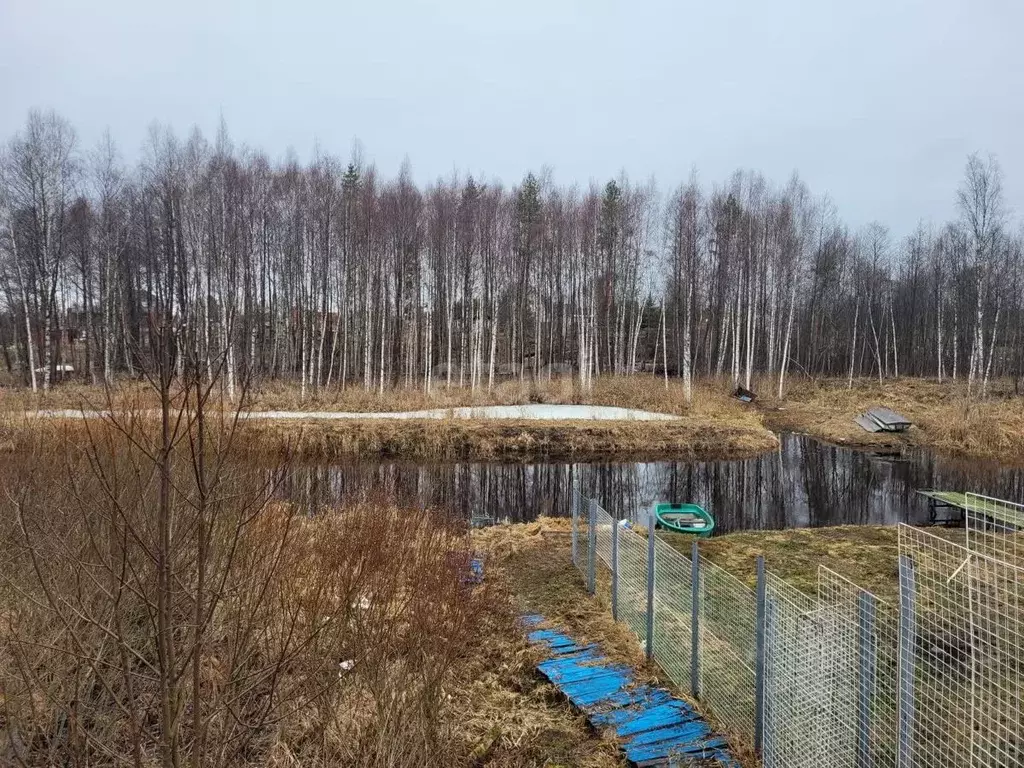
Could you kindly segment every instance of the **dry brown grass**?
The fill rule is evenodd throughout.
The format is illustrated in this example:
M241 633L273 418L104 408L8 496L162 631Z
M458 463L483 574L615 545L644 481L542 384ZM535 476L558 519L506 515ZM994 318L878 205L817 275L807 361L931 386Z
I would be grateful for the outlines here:
M777 447L777 438L761 424L760 415L712 388L697 388L692 406L684 406L681 387L650 377L606 377L597 381L591 394L585 398L570 379L536 384L502 383L490 394L439 388L429 397L418 391L392 391L382 396L354 388L299 403L297 387L275 384L254 394L246 404L252 409L339 410L357 412L409 410L477 404L576 403L584 402L677 414L681 418L669 421L425 419L250 420L243 423L239 450L251 455L295 454L315 460L360 455L421 458L526 459L559 459L656 458L703 459L748 457ZM0 441L18 447L36 442L36 434L52 435L59 431L51 419L25 418L24 412L39 409L152 409L152 396L133 382L110 393L84 387L60 387L45 395L20 392L0 401ZM65 433L72 437L80 428L71 417ZM230 404L223 400L221 413L229 418Z
M778 447L777 438L769 431L706 423L689 417L674 421L643 422L635 421L432 419L394 420L249 420L239 424L239 438L233 450L236 456L262 459L289 456L311 460L329 460L365 456L421 459L529 460L690 459L727 459L753 456ZM89 430L102 432L106 427L102 420L45 419L18 413L0 413L0 451L29 451L40 445L82 442Z
M570 520L562 518L541 517L533 523L496 526L473 532L478 547L489 553L493 561L517 598L523 613L539 613L547 619L565 625L576 638L584 642L600 642L603 650L609 657L642 668L646 662L634 635L621 623L614 622L611 618L606 589L598 589L599 598L591 599L586 593L582 577L570 560Z
M289 421L247 422L242 428L244 450L253 454L271 454L287 450L305 458L324 459L363 455L433 459L463 458L501 460L560 459L697 459L750 457L778 446L776 437L764 428L754 429L705 422L696 418L686 417L679 420L650 422L631 421L436 419L400 420Z
M201 657L201 696L184 686L184 759L192 758L191 710L198 704L206 721L207 764L239 766L380 766L459 765L527 766L554 763L600 767L620 764L613 750L589 733L584 722L537 680L513 602L499 568L479 587L462 583L471 544L463 531L437 517L375 501L311 516L289 504L273 502L262 510L239 506L260 484L245 473L221 485L211 542L220 598ZM155 765L162 744L152 630L153 563L148 556L153 487L149 472L113 434L94 430L89 438L102 449L85 457L82 426L68 446L57 442L70 428L54 423L48 436L35 434L35 451L10 455L0 469L0 479L10 492L0 500L0 764L129 765L141 745L141 765ZM189 515L194 503L179 474L175 609L184 650L188 650L196 544ZM100 461L108 484L89 467Z
M1008 463L1024 463L1024 397L1014 396L1001 381L991 385L991 396L984 400L968 397L965 383L938 382L924 379L903 378L880 383L875 379L857 379L851 389L844 380L793 380L783 402L767 399L762 404L766 423L774 429L800 431L836 443L856 446L901 448L906 445L926 446L946 454L980 458L993 458ZM916 425L902 435L866 433L852 421L856 415L875 405L885 405L908 417Z
M843 445L896 449L919 444L948 454L1024 463L1024 397L1014 396L1005 382L993 382L988 399L968 398L965 384L907 378L896 380L857 379L850 390L845 380L790 379L784 401L772 398L773 383L765 378L754 386L762 394L757 406L744 405L729 397L730 385L725 379L696 382L692 405L685 406L681 384L648 375L625 377L606 376L595 380L592 392L584 394L572 378L535 382L503 381L491 391L435 385L432 391L398 389L368 392L359 387L308 393L304 400L294 382L270 381L253 390L245 405L253 410L332 410L358 412L399 411L479 405L515 405L532 403L609 405L681 415L679 422L512 422L435 420L421 421L260 422L248 425L252 450L275 454L290 444L309 457L327 458L361 453L407 457L504 459L549 458L735 458L754 455L778 445L769 429L798 431ZM37 396L23 389L0 389L0 413L15 414L34 409L103 407L107 395L102 389L67 383ZM867 434L851 421L858 413L881 403L907 415L916 425L903 435ZM148 389L136 381L119 382L112 399L144 408L155 406ZM16 430L8 415L7 441ZM224 399L221 404L228 412L234 407ZM0 447L6 444L0 425Z

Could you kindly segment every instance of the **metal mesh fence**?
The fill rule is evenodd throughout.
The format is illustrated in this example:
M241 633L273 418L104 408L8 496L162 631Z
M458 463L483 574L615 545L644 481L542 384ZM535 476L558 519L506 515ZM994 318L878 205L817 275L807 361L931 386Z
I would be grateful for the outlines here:
M968 493L966 497L966 515L967 547L974 553L1020 568L1024 568L1024 506L1010 502L976 494Z
M618 542L618 609L619 619L626 623L642 642L646 642L647 594L646 596L648 547L646 536L627 528L620 528Z
M974 640L969 580L970 551L964 546L921 530L901 525L899 535L901 563L901 623L900 627L901 723L900 764L946 768L969 765L973 738L972 728L971 659Z
M1024 765L1024 714L1021 702L1024 691L1024 654L1021 649L1024 644L1024 570L1012 564L981 556L973 559L970 567L969 582L973 624L972 633L974 643L971 652L972 766Z
M755 593L736 577L701 556L700 560L699 607L699 695L708 703L713 715L737 737L753 744L755 715L755 680L757 605Z
M693 597L691 560L661 540L655 540L655 583L653 652L661 667L672 681L683 689L689 689L691 681L692 643L691 625Z
M572 543L573 559L576 566L586 578L589 558L589 500L582 496L579 492L574 490L571 498L572 522Z
M1024 765L1024 713L1021 702L1024 692L1024 524L1024 506L968 493L967 544L973 556L967 568L973 640L970 656L972 731L972 765Z
M610 569L612 565L612 529L616 521L602 508L598 505L595 520L595 532L596 554L600 563Z
M695 670L698 696L737 743L756 744L759 725L763 734L763 762L767 768L929 768L1024 766L1024 655L1024 571L1022 533L1015 517L1024 507L973 495L967 504L967 536L952 531L940 536L903 525L899 531L900 604L893 607L832 570L819 567L816 594L806 594L769 571L763 575L763 620L759 620L758 594L742 580L699 555L695 572L692 560L663 539L655 537L652 653L668 677L685 691ZM647 638L648 531L624 526L598 506L591 531L588 499L573 500L573 549L575 565L587 576L591 567L591 547L600 595L609 583L617 583L617 614L644 643ZM693 619L697 619L697 647L693 643ZM765 651L759 668L758 643Z
M766 573L764 709L765 742L763 756L765 766L773 768L824 765L829 735L826 730L828 691L822 672L833 629L826 612L820 608L816 599L804 594L773 574Z
M835 572L819 566L818 577L818 601L825 629L827 644L823 652L821 673L827 704L822 729L826 746L823 765L887 768L896 767L898 670L897 655L897 621L894 607Z

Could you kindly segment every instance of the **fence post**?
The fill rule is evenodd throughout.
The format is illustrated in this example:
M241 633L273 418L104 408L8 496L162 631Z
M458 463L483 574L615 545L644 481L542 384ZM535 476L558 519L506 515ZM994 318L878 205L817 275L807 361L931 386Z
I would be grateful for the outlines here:
M871 593L861 592L859 597L858 616L858 633L857 638L859 666L857 717L857 748L856 768L871 768L872 764L871 754L870 723L871 706L875 688L876 670L876 648L874 627L876 611L876 599Z
M915 714L914 688L916 635L915 598L915 576L914 561L907 555L899 554L899 687L898 764L898 768L913 768L912 747Z
M588 551L588 560L587 583L588 592L593 596L596 592L596 529L597 509L598 505L596 499L589 499Z
M655 562L655 529L656 519L653 505L648 518L648 547L647 570L647 604L646 627L646 657L649 662L653 659L654 651L653 645L654 619Z
M699 641L700 591L700 572L698 539L694 538L691 549L691 661L690 674L691 692L695 700L699 698L699 651L700 645Z
M611 544L612 573L611 590L611 607L613 620L618 621L618 587L619 575L618 568L619 530L620 528L618 519L612 519Z
M572 561L577 567L579 566L578 557L578 535L579 503L580 497L577 491L570 491L572 494L570 502L572 524L571 529L572 533L571 540L571 547Z
M764 730L765 641L766 619L766 579L764 555L758 555L756 563L757 582L756 589L756 624L755 669L755 706L754 743L755 751L760 754L763 746Z

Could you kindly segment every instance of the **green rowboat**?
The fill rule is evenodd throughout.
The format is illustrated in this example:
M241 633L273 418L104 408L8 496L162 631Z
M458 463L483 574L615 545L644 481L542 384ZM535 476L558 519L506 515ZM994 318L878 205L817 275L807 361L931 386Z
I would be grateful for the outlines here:
M672 531L683 533L694 534L704 537L709 536L716 526L713 517L699 505L688 503L679 504L667 503L662 503L655 506L655 513L658 525Z

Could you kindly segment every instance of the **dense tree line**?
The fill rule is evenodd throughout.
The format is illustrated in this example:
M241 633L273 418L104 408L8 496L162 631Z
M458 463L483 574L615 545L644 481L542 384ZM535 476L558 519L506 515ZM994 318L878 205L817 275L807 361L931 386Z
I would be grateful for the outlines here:
M921 227L900 241L879 223L851 232L827 198L815 198L797 176L777 187L755 172L738 171L722 184L701 185L696 176L666 194L622 175L602 186L558 186L545 173L529 174L515 187L458 175L422 187L414 183L408 163L390 180L357 155L348 164L318 151L308 165L233 146L223 126L212 143L196 131L183 141L166 129L152 128L137 167L127 168L109 136L95 149L80 148L72 126L57 114L34 112L0 154L0 346L7 372L35 388L47 388L63 373L96 383L137 372L161 339L169 339L171 358L183 360L183 344L213 373L222 364L231 394L241 376L297 379L304 392L328 388L457 385L488 389L500 380L573 373L585 388L596 374L652 372L667 376L720 375L748 385L755 374L769 374L781 393L787 375L964 378L981 392L996 375L1021 379L1024 263L1021 232L1010 225L995 161L971 155L957 197L959 217L942 227Z

